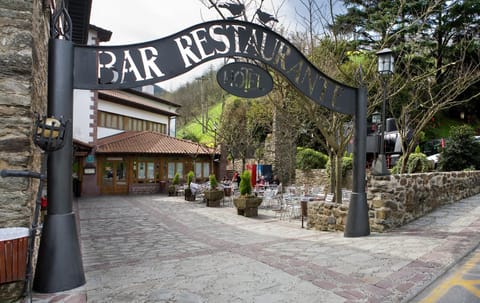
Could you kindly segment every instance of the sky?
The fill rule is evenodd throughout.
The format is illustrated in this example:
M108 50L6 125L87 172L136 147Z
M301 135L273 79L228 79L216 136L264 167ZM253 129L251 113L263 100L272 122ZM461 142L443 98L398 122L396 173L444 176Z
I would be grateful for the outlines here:
M91 14L90 23L107 30L112 31L111 41L103 45L120 45L144 42L158 39L169 36L189 27L207 21L221 18L214 8L209 9L199 0L136 0L132 1L122 0L93 0ZM296 15L289 7L298 0L265 0L262 9L277 16L282 26L287 27L293 22L291 18ZM168 90L173 90L186 83L193 80L209 70L212 64L216 67L220 67L222 59L204 64L189 72L170 80L158 84ZM230 15L226 9L220 9L226 16ZM234 1L225 1L213 0L219 3ZM203 1L208 4L208 0Z

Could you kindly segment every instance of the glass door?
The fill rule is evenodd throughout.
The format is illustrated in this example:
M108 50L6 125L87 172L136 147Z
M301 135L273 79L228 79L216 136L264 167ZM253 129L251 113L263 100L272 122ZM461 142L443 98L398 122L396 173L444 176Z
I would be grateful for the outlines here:
M101 190L102 194L128 194L127 171L127 167L126 162L122 158L118 158L112 159L107 158L102 165L102 179Z

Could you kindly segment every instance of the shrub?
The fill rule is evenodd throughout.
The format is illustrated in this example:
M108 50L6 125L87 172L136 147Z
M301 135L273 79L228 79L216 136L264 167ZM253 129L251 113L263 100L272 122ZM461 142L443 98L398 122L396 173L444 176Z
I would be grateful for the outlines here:
M322 153L309 148L303 148L299 147L298 149L297 147L296 166L297 168L306 170L311 169L324 169L326 166L328 160L328 156Z
M217 188L218 184L216 177L213 173L212 175L209 176L210 186L210 187L212 190Z
M344 156L342 159L342 176L346 176L347 172L353 169L353 157L349 156Z
M427 172L432 170L433 168L432 162L428 160L426 155L422 153L414 153L409 156L409 158L407 162L407 172L410 173L414 173Z
M471 168L480 169L480 144L474 140L475 132L472 127L465 125L460 126L452 126L449 134L450 138L446 143L445 147L441 154L439 165L440 170L445 171L459 171Z
M411 154L410 155L407 162L406 174L407 173L417 173L428 172L433 170L433 163L429 160L428 160L426 155L420 152L416 152ZM401 163L403 159L402 155L398 160L395 165L392 169L392 173L396 174L400 171Z
M353 169L353 157L349 155L346 153L344 157L342 157L342 177L345 177L347 174L347 172ZM326 166L328 175L330 175L330 168L331 170L330 160L328 159Z
M241 180L239 186L240 194L243 195L251 195L252 191L251 180L251 175L250 171L246 170L241 174Z
M172 182L173 185L178 185L180 182L180 176L178 172L174 175Z
M192 183L194 177L194 173L193 171L189 171L187 175L187 184L188 188L190 188L190 184Z

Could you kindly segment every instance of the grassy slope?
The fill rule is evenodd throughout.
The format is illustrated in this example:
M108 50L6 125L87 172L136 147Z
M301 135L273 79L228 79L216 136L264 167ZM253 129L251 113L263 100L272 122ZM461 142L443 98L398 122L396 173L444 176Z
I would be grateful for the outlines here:
M209 128L206 133L202 133L202 124L196 121L193 121L184 126L177 131L177 137L181 138L188 134L193 134L197 138L198 138L200 143L210 146L213 146L214 142L214 137L213 130L209 129L212 127L211 124L214 120L218 125L222 110L222 103L220 102L215 105L210 107L208 113L210 124ZM197 117L200 122L202 117Z

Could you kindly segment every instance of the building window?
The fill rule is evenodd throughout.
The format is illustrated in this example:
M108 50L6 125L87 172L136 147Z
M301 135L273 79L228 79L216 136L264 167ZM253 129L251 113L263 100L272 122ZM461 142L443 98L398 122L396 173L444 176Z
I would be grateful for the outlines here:
M148 183L159 182L158 178L154 177L157 175L155 171L155 163L153 159L138 159L133 161L133 176L136 183Z
M145 179L146 175L145 166L145 162L139 162L138 165L138 179Z
M195 175L198 181L199 180L203 180L201 179L207 180L210 174L210 163L208 162L196 162L195 165Z
M200 162L196 162L195 165L195 175L196 179L201 179L202 177L202 163Z
M210 164L208 162L204 162L203 165L203 175L204 177L208 177L210 174Z
M176 172L177 173L179 174L182 179L183 177L183 170L184 172L183 166L184 168L183 162L179 162L169 161L168 164L168 179L173 179L173 178Z
M162 123L153 122L126 116L100 111L99 113L98 126L103 127L122 130L131 131L152 131L164 134L167 134L167 125Z

